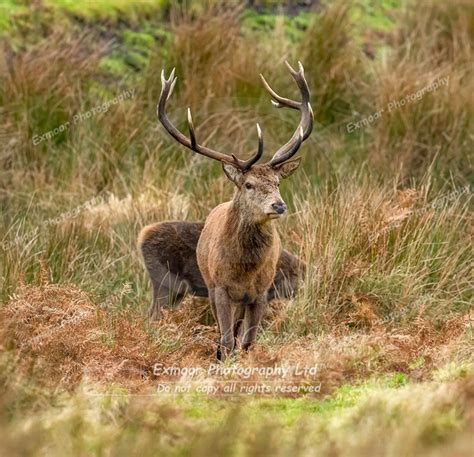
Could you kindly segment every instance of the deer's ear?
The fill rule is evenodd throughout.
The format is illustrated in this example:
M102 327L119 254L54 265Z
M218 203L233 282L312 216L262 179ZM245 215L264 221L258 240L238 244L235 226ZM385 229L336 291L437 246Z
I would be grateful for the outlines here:
M225 173L229 180L230 180L239 187L242 185L244 177L243 178L243 173L239 168L234 166L234 165L223 162L222 161L222 166Z
M279 174L280 178L284 179L292 175L296 170L299 166L301 162L301 156L296 158L288 161L274 167L274 170Z

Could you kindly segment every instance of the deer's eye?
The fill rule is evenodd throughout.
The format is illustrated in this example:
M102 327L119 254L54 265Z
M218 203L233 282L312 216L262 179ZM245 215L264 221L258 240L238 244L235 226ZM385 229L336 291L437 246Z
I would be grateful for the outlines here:
M251 184L247 182L245 185L245 188L249 190L254 188L255 187Z

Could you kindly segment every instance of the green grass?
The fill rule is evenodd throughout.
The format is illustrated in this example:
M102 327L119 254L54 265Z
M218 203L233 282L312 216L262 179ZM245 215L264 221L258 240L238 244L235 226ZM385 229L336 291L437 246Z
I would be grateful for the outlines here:
M381 1L367 0L356 1L356 7L354 11L354 20L358 23L361 30L380 31L391 31L397 26L396 14L400 14L400 10L407 4L406 0L385 0Z
M309 25L313 15L311 13L301 12L294 16L288 16L280 14L270 13L258 13L250 9L246 9L242 15L241 20L243 31L247 33L268 34L275 32L276 29L281 29L291 42L295 43L301 39Z
M83 2L79 3L72 0L46 0L44 5L55 8L91 21L104 19L116 21L118 18L123 17L133 19L138 14L143 15L152 13L158 11L169 3L165 0L146 0L138 2L132 2L124 0L99 0Z
M25 14L27 11L27 7L15 0L3 0L0 4L0 33L4 33L11 29L11 22L17 15L21 14Z

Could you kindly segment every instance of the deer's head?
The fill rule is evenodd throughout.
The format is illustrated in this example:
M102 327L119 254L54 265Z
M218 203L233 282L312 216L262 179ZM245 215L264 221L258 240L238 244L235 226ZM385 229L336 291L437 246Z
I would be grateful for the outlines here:
M300 157L275 166L271 166L267 164L257 165L254 166L244 173L238 168L231 164L223 164L223 168L226 175L237 187L234 197L234 204L238 206L239 210L244 213L246 220L256 223L263 223L271 219L275 219L281 217L286 211L286 205L281 196L279 190L280 180L290 176L299 166L301 159Z
M279 188L280 180L290 176L299 166L301 158L292 159L302 144L309 136L312 130L313 122L313 114L310 103L310 92L304 76L304 70L300 61L298 72L285 62L300 91L302 98L300 102L281 97L270 87L261 74L262 81L272 98L272 104L278 108L286 107L300 111L301 115L299 124L289 141L280 148L266 164L256 164L263 154L263 140L260 127L257 123L258 143L257 151L246 161L239 159L233 154L229 156L201 145L197 143L196 136L190 109L188 107L188 116L189 138L180 132L170 121L166 114L166 103L172 92L177 79L174 75L175 69L171 72L170 77L166 80L163 70L161 75L162 89L157 109L158 118L169 134L179 142L193 151L210 158L221 162L226 175L237 187L234 201L245 214L247 218L257 223L280 217L286 210L286 206L280 195Z

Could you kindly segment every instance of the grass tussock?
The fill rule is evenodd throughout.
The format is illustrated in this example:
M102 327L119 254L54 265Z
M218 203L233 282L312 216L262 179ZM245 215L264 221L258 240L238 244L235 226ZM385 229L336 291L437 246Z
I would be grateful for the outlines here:
M295 204L297 210L298 244L305 246L301 253L313 267L308 277L304 294L297 302L294 314L296 319L305 319L307 331L325 322L331 327L337 315L344 315L361 301L371 308L375 318L399 325L410 325L420 313L434 322L443 322L449 314L468 309L472 294L469 277L471 250L461 241L471 233L472 219L468 204L471 196L469 188L464 188L432 198L428 197L428 188L396 190L383 189L373 185L358 187L347 181L334 191L324 190Z
M376 101L374 113L381 109L385 110L379 122L375 122L373 136L374 140L370 158L381 166L388 164L395 169L400 167L410 173L446 169L456 178L464 177L467 182L473 178L470 172L466 173L466 165L472 164L472 139L468 132L472 130L473 104L467 101L472 93L474 82L469 62L472 58L472 45L473 31L468 18L473 15L472 5L462 0L448 7L440 1L425 1L420 9L408 8L404 14L401 27L397 30L395 39L398 45L395 51L376 74L377 86L369 88Z
M325 125L343 122L354 108L353 101L356 91L361 89L362 82L359 75L363 70L363 61L362 50L354 43L355 26L352 16L352 5L348 2L338 1L330 4L323 15L315 17L310 24L296 52L298 59L305 63L309 62L308 81L313 93L315 119Z
M92 52L93 44L89 36L74 36L64 30L59 29L51 33L48 40L43 40L20 53L6 47L3 48L4 72L2 70L0 100L6 116L4 120L6 130L10 136L9 148L2 150L2 165L7 170L16 163L26 170L45 169L53 158L44 152L49 148L48 141L41 141L39 136L71 121L77 110L83 108L83 93L88 90L100 57L100 48ZM54 145L62 145L68 137L64 132L60 132L50 139Z

